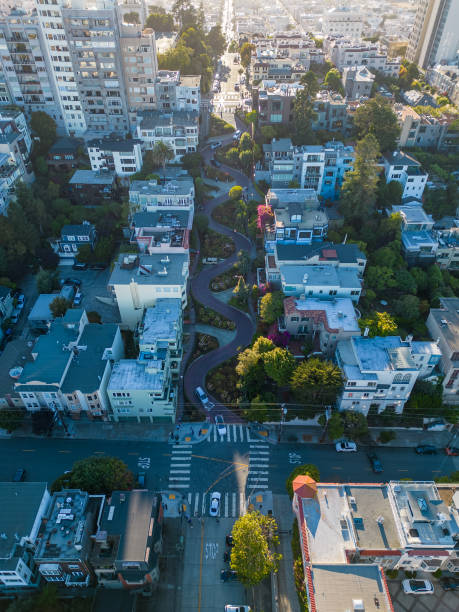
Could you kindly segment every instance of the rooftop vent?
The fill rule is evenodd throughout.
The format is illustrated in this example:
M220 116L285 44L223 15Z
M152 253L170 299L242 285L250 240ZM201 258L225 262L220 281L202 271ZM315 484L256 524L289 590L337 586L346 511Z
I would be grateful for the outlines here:
M356 611L364 611L365 609L364 605L363 600L357 599L353 599L353 610Z
M164 265L163 269L158 271L158 275L163 276L167 276L168 274L167 268Z

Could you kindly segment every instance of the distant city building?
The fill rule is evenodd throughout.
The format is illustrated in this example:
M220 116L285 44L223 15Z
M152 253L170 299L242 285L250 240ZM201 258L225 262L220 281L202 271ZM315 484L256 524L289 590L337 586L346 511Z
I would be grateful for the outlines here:
M324 39L324 50L333 63L341 73L347 67L357 67L364 66L372 71L376 70L387 76L397 77L398 75L401 63L400 58L389 58L386 49L377 43L361 42L357 42L341 36L330 36Z
M459 105L459 66L455 65L442 65L438 64L426 70L426 82L439 89L440 93L448 96L454 104Z
M322 30L325 35L341 35L354 40L359 40L361 37L363 24L361 16L344 8L337 9L332 9L327 12L323 18L322 26Z

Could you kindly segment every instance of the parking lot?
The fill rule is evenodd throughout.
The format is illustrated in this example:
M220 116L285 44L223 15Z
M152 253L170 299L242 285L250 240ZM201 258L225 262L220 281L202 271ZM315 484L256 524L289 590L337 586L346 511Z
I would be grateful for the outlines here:
M395 612L456 612L459 608L459 591L444 591L439 581L432 577L430 573L417 572L416 579L427 579L434 585L434 591L433 595L420 595L404 594L402 586L402 581L405 577L400 571L400 577L394 580L388 579L388 585Z

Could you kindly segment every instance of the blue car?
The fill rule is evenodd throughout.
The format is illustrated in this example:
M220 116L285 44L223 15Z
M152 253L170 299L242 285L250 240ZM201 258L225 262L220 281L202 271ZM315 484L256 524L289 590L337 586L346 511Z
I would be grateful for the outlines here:
M370 451L367 455L369 460L371 464L372 469L374 473L382 473L383 471L383 467L381 462L374 451Z

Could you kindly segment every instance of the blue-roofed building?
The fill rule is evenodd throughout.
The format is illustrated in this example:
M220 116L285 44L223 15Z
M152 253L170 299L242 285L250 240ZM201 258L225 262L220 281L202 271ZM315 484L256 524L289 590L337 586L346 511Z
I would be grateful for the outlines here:
M307 265L279 265L282 290L286 296L325 298L331 299L336 298L349 298L356 303L359 301L362 289L362 281L355 270L326 265L311 266Z
M370 409L375 409L379 413L389 409L398 414L402 413L405 404L417 379L430 376L441 359L441 351L436 342L415 342L410 335L403 342L399 336L375 337L362 336L352 338L338 342L335 354L336 361L343 373L344 387L337 403L340 410L355 410L367 415Z

